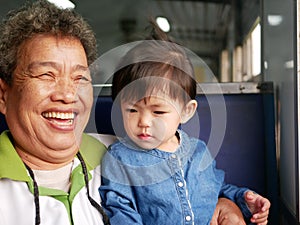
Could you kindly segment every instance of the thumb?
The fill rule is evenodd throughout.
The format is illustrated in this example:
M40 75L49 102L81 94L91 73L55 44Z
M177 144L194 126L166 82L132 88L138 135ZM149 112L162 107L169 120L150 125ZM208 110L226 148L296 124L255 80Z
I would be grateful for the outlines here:
M211 220L210 225L218 225L218 215L219 213L217 209L215 209L214 213Z
M248 193L247 191L245 195L245 199L247 202L251 202L251 203L255 201L255 197L254 194L255 196L254 192L250 191L248 191Z
M216 219L214 215L211 220L210 225L218 225L217 219Z

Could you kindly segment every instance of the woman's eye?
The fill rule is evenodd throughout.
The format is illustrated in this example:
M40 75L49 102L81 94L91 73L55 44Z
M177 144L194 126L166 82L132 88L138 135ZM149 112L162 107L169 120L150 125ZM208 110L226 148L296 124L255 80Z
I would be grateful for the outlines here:
M54 79L54 75L50 73L44 73L42 74L38 75L40 76L36 76L41 79L48 79L46 80Z
M77 76L75 80L80 83L87 83L91 82L91 80L84 76Z

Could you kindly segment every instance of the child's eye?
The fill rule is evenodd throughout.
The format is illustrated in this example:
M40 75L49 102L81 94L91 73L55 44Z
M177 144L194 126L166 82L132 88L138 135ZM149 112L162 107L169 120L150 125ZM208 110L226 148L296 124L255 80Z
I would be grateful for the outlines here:
M127 110L126 108L126 112L133 113L137 112L137 110L132 108L128 108Z
M161 115L167 113L164 111L154 111L154 115L155 114Z

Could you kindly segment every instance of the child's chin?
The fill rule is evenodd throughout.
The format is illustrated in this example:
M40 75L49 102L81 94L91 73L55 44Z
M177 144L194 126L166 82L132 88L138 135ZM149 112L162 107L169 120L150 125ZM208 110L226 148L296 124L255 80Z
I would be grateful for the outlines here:
M138 141L140 142L135 142L136 145L143 149L148 150L154 149L158 147L159 145L158 143L142 142Z

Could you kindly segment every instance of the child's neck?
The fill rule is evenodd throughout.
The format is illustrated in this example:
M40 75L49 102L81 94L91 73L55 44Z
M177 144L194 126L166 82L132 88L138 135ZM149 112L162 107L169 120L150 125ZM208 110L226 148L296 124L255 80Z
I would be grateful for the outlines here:
M180 137L178 132L176 132L174 136L166 142L163 144L159 146L158 147L159 150L167 152L175 152L178 148L178 147L180 144Z

